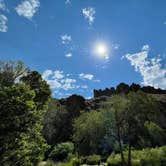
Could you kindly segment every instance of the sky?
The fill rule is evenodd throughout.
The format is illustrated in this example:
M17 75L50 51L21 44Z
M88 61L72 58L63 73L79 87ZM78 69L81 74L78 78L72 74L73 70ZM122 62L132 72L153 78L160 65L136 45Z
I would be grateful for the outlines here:
M121 82L129 84L133 82L141 84L143 86L149 85L158 88L166 89L166 0L72 0L0 0L0 60L22 60L30 69L39 71L44 79L50 84L54 97L59 98L70 96L72 94L78 94L88 98L93 97L93 89L103 89L115 86Z

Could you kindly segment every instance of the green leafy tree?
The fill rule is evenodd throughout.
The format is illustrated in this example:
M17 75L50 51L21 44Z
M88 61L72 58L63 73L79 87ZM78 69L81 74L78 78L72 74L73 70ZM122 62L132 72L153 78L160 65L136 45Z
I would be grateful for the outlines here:
M44 140L41 136L40 132L42 127L40 123L41 116L37 113L34 100L35 96L35 92L29 89L29 87L25 85L14 85L9 87L0 88L0 148L0 165L5 166L10 165L14 165L18 166L22 165L29 166L34 164L38 162L42 157L43 152L45 151L47 146Z
M48 104L49 106L47 111L44 117L44 125L43 132L42 132L45 139L47 140L48 144L53 146L59 143L63 142L68 141L71 133L69 133L68 128L68 121L69 121L68 117L68 113L65 108L65 107L60 104L57 100L53 99L51 99Z
M132 92L130 92L127 96L127 100L128 100L127 104L127 108L125 112L125 114L123 114L124 118L124 130L126 135L128 146L128 166L131 166L131 147L135 145L136 141L138 141L145 129L145 124L148 120L150 122L154 120L155 119L156 103L155 99L149 95L144 93L140 91L136 92L138 93Z
M124 130L123 126L124 128L124 117L127 106L127 101L124 97L124 96L119 95L115 95L109 100L111 101L107 103L107 107L113 112L115 124L112 129L113 133L109 136L114 138L118 141L119 149L121 155L122 165L126 164L125 163L125 161L123 151L123 146L122 142L123 143Z
M35 96L34 101L37 107L37 110L43 110L43 109L47 110L48 109L44 106L46 106L48 102L49 97L50 99L51 92L50 87L45 80L43 80L41 75L36 71L30 71L32 72L28 72L27 75L23 76L21 79L22 82L30 86L30 89L35 91Z
M20 78L25 75L26 75L26 74L29 70L24 64L22 61L0 61L0 86L10 86L14 84L19 82Z
M108 123L108 112L104 111L92 111L90 112L84 113L74 121L74 132L73 139L76 144L79 154L83 155L96 154L100 153L100 148L101 142L106 134L108 130L108 128L106 128L111 126Z
M64 142L71 141L73 132L73 128L72 124L75 118L77 118L80 114L80 112L86 108L85 101L85 99L81 96L77 95L73 95L69 97L68 98L59 100L51 99L49 103L49 106L44 119L44 125L43 134L49 144L53 146L57 144L58 143Z
M125 95L115 95L111 98L111 102L107 105L110 105L110 108L114 114L115 125L114 128L114 134L110 135L110 136L114 137L118 140L121 157L122 165L126 165L123 152L123 146L122 142L128 144L128 166L131 166L131 147L137 145L141 137L142 139L144 135L146 130L144 126L146 125L144 125L147 121L150 122L154 120L155 120L156 112L156 104L155 100L151 96L140 91L136 92L138 93L132 92L128 94L124 96Z
M47 145L41 134L42 128L43 118L46 108L47 103L50 97L51 93L50 89L46 81L44 81L39 73L35 71L31 72L26 68L22 62L2 62L0 65L0 85L1 83L0 92L0 159L1 157L0 165L4 166L13 165L19 166L21 165L26 166L35 165L43 156L43 154L47 148Z
M58 145L54 146L53 150L50 152L49 157L51 159L55 161L63 161L67 159L69 155L71 155L74 151L74 144L71 142L63 142L65 143L56 144Z
M163 128L162 128L157 124L151 121L149 122L147 122L149 121L145 122L144 127L145 125L145 132L143 136L142 135L143 144L144 148L145 146L148 147L148 146L151 147L161 146L165 145L165 142L166 134ZM142 142L141 143L142 145Z

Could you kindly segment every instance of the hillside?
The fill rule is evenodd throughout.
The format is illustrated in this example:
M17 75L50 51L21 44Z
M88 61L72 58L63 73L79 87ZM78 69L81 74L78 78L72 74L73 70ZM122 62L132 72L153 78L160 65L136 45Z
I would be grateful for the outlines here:
M138 84L133 83L130 85L128 85L124 83L121 83L115 87L108 88L96 90L97 89L94 89L93 94L93 98L89 99L83 99L82 97L82 104L85 106L81 107L82 109L84 108L87 110L95 110L100 108L101 103L102 103L110 99L111 97L112 96L116 94L120 94L124 95L130 93L128 92L133 92L142 91L148 94L153 96L156 100L160 102L164 110L165 107L166 109L166 90L160 89L155 88L150 86L144 86L142 87ZM70 97L57 100L61 104L65 106L67 106L67 102L72 105L72 102L76 102L77 100L77 96L78 96L79 99L81 97L78 95L72 95ZM75 98L73 101L72 98ZM75 97L72 97L73 96Z

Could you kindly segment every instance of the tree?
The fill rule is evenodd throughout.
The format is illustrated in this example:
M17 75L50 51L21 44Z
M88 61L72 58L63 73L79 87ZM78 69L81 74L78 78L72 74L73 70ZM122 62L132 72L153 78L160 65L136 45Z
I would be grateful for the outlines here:
M40 132L42 128L41 123L41 118L42 118L41 114L36 111L35 103L34 100L35 96L35 92L29 89L29 87L25 85L14 85L9 87L1 87L0 90L0 148L0 159L1 157L0 165L4 166L9 165L14 165L18 166L23 165L27 166L33 165L39 161L42 157L44 151L46 150L47 146L44 140L41 136Z
M25 75L26 75L29 70L24 64L23 62L19 61L0 61L0 85L3 86L9 86L19 82L20 78Z
M128 166L131 166L131 146L135 146L138 142L140 138L143 138L145 131L147 131L145 128L145 124L147 121L150 122L154 120L155 120L156 103L154 99L154 98L149 95L142 92L143 91L138 91L137 93L133 92L131 92L128 94L124 96L120 95L115 95L111 98L111 102L108 104L113 112L114 114L115 123L114 130L114 134L110 135L111 136L117 138L117 139L119 143L120 154L121 154L122 165L126 165L124 157L123 150L122 139L124 143L128 144L128 160L127 162Z
M125 161L123 151L123 147L122 142L124 134L124 127L123 129L124 123L124 115L126 110L127 104L127 100L123 97L120 95L116 95L112 96L110 103L109 101L107 107L112 109L110 110L113 112L114 116L115 126L114 124L113 130L114 132L109 136L116 138L117 142L118 140L120 154L121 154L122 165L126 164L125 163Z
M68 117L68 113L64 106L61 105L57 100L53 99L51 99L49 103L49 106L47 111L44 117L44 125L43 132L42 132L44 137L49 145L52 145L52 147L58 143L64 142L69 140L71 134L68 130L68 121L69 121Z
M35 71L30 72L24 65L22 62L2 62L0 65L0 128L0 151L1 165L14 165L18 166L23 165L27 166L34 165L41 159L47 147L47 145L41 134L42 128L43 118L46 108L47 103L50 97L51 93L50 89L48 84L44 81L39 73Z
M30 71L26 74L28 75L23 76L21 79L22 82L30 86L30 89L35 91L35 96L34 100L37 107L37 110L41 110L45 109L46 110L45 106L46 106L51 95L51 92L50 87L45 80L43 80L41 75L36 71Z
M77 149L79 154L84 155L96 154L100 153L101 144L104 137L107 133L108 129L109 131L108 126L110 129L110 125L108 124L112 121L108 121L109 114L108 112L103 110L104 111L92 111L81 114L76 120L75 118L74 125L73 123L74 129L73 140L76 144Z
M72 124L75 118L77 118L80 114L80 112L86 108L85 101L85 99L81 96L77 95L73 95L69 97L68 98L59 100L51 99L49 103L49 106L44 119L44 125L43 134L49 144L53 146L58 143L69 141L71 141L72 136L73 132L73 128Z
M127 108L125 112L125 114L123 114L124 122L124 129L127 140L128 146L128 166L131 166L131 146L133 146L142 134L145 129L145 124L148 120L150 122L154 120L155 113L156 107L156 103L153 97L140 91L136 92L138 93L132 92L130 92L127 96L127 100L128 100L127 104Z
M86 108L85 100L82 96L78 95L71 95L73 96L69 96L66 100L66 107L72 119L73 118L78 117L80 115L80 111L85 110Z

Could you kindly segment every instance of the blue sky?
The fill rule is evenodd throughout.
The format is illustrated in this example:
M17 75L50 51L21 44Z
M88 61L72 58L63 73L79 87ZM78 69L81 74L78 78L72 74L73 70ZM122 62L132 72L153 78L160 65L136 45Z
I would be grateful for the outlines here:
M33 70L38 70L48 82L53 90L53 95L58 98L66 97L74 93L80 94L87 98L91 97L94 88L97 89L115 86L121 82L131 84L133 81L142 85L150 85L161 88L166 89L166 9L166 0L160 0L97 0L7 0L0 0L0 60L21 60Z

